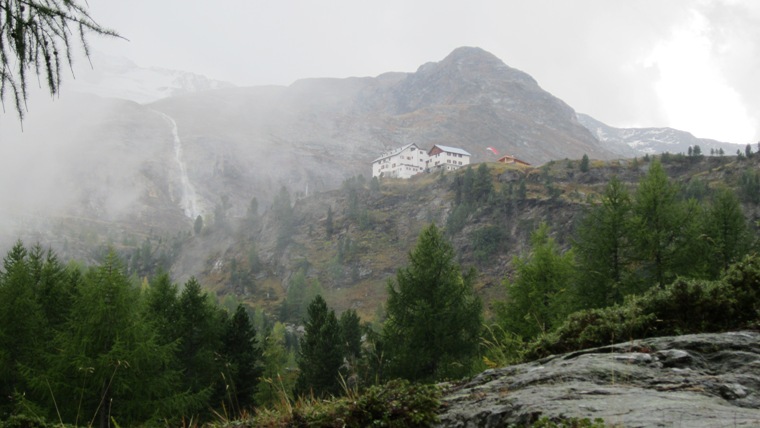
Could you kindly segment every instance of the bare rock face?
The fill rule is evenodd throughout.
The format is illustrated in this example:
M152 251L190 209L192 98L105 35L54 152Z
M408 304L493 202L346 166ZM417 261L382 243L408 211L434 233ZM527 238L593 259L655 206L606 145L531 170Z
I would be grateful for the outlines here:
M529 424L541 418L601 418L610 426L641 427L674 427L760 426L760 332L743 331L717 334L701 334L640 340L550 357L534 362L485 371L466 384L449 387L444 394L444 410L441 416L440 427L498 427Z

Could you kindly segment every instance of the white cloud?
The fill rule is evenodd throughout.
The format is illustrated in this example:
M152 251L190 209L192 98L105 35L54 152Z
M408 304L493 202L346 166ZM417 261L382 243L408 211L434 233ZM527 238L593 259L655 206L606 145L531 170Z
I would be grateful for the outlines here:
M697 10L691 10L691 17L684 25L676 27L669 38L658 43L644 63L647 66L655 66L659 72L659 78L654 86L667 122L672 127L689 131L700 137L729 140L729 142L742 143L752 142L757 130L739 93L731 86L722 72L715 53L721 51L708 36L711 26L709 20Z

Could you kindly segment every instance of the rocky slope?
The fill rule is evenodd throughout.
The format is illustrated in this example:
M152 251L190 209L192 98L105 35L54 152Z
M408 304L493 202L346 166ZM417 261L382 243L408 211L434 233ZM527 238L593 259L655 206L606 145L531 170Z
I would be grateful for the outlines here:
M268 202L283 183L299 194L336 188L347 177L369 173L371 161L383 152L410 143L429 148L436 143L461 147L473 154L473 162L496 160L488 146L538 165L551 159L578 158L585 154L598 159L609 159L618 156L596 140L576 119L575 112L563 102L542 90L529 75L509 67L493 55L478 48L458 48L440 62L425 64L413 73L391 73L372 78L326 79L304 79L286 87L235 88L203 92L165 99L149 106L175 119L187 154L190 180L203 184L199 192L206 206L213 207L223 192L230 196L233 211L241 212L252 196Z
M602 418L607 425L631 427L683 427L760 426L760 333L751 330L731 333L691 335L638 340L556 356L529 363L486 371L464 384L449 387L445 395L440 427L498 427L529 424L544 416L550 419L571 418Z
M297 198L338 188L347 177L370 174L370 161L386 150L414 141L424 148L439 143L462 147L471 152L475 162L495 159L488 146L535 163L562 158L580 158L585 152L594 159L615 157L577 122L574 110L542 89L529 75L509 67L493 55L478 48L458 48L440 62L425 64L413 73L388 73L377 77L338 79L305 79L286 87L234 88L196 76L158 71L149 73L129 62L107 60L90 75L79 75L81 86L115 80L138 92L139 101L172 94L148 105L118 99L68 93L58 101L35 100L22 132L17 123L5 118L0 129L0 175L3 179L0 192L6 208L0 220L0 240L13 242L17 238L42 233L36 222L48 228L60 218L70 218L109 228L109 222L127 222L135 230L164 234L191 229L197 213L210 224L219 208L229 217L243 217L254 196L265 209L283 185ZM116 242L123 238L114 232L108 239ZM132 96L119 92L103 94L109 96Z

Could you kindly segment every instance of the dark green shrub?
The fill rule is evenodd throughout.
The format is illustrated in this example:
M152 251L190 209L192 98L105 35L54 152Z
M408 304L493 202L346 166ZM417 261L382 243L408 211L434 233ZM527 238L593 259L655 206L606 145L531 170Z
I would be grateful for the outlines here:
M345 420L346 426L355 427L430 427L439 420L436 412L440 405L440 391L435 385L417 384L412 384L404 380L395 380L381 386L373 386L356 400Z
M678 279L662 289L653 289L640 296L629 297L624 304L600 309L585 310L572 314L553 332L539 338L530 345L526 353L526 359L540 358L548 355L613 344L617 342L656 336L721 331L749 327L758 322L758 310L760 306L760 257L752 255L731 266L720 281Z

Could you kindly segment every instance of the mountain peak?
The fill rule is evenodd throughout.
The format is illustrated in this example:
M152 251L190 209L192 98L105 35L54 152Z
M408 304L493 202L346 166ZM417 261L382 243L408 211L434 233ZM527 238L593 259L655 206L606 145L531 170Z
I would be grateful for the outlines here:
M455 49L440 62L430 62L423 65L412 76L415 80L419 78L427 80L446 81L456 86L463 85L477 81L480 85L492 83L497 85L506 84L515 84L532 89L539 89L536 81L526 73L508 66L500 59L491 53L479 47L460 47Z
M494 63L498 65L505 65L501 60L491 53L479 47L472 47L464 46L454 49L442 62L452 62L463 63L467 62L476 63L482 63L487 62Z

